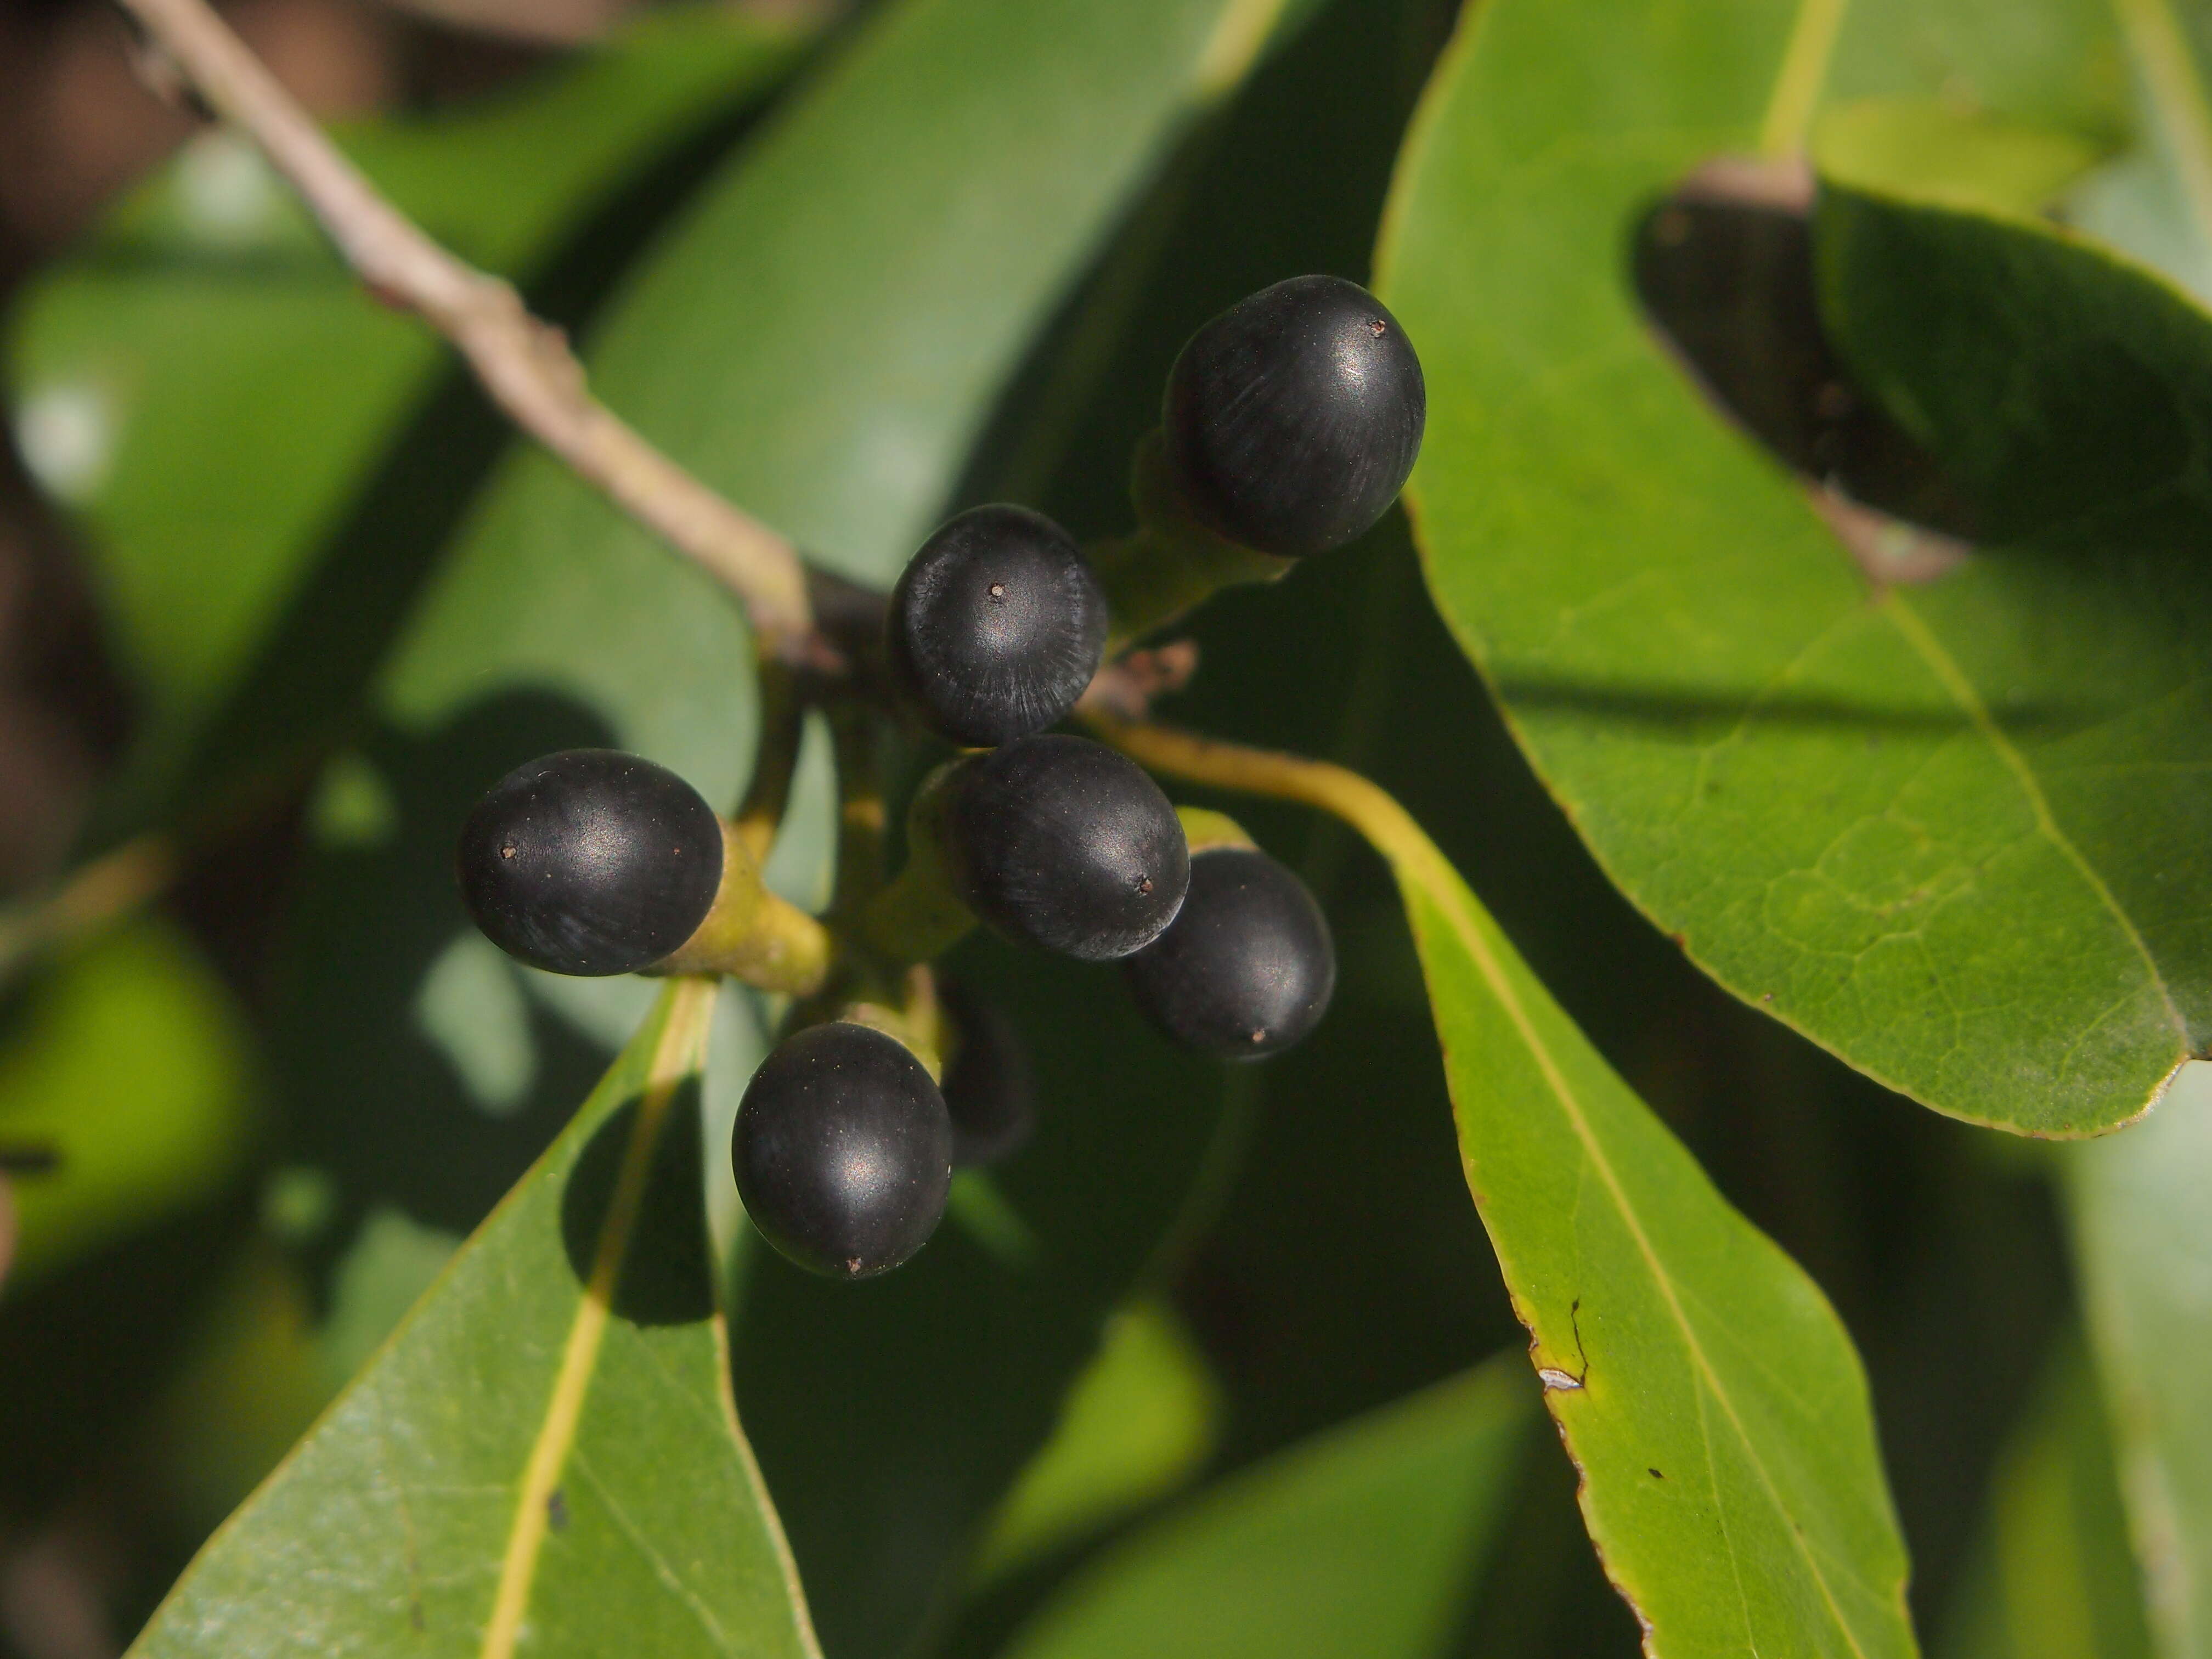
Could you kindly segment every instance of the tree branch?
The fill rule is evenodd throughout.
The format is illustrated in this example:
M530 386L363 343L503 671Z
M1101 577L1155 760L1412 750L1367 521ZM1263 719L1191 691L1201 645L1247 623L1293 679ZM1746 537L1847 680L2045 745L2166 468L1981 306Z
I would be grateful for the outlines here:
M204 0L120 0L212 108L247 132L305 201L350 266L381 299L420 313L460 350L494 401L522 428L639 522L712 574L744 604L763 655L823 669L839 667L838 653L816 633L805 572L791 544L684 471L589 394L582 369L559 331L532 316L507 282L474 269L435 243L381 196Z

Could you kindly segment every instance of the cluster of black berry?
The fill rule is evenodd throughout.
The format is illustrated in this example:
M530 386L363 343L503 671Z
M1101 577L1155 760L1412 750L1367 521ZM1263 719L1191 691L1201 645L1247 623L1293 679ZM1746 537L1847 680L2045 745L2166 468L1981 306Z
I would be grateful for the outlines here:
M1184 820L1146 771L1105 744L1048 730L1069 714L1098 671L1111 624L1107 592L1072 537L1024 507L993 504L961 514L933 534L911 560L889 602L882 644L890 683L923 724L968 752L938 769L916 798L905 884L943 890L945 903L1014 941L1090 962L1117 961L1141 1012L1172 1039L1211 1055L1255 1059L1300 1042L1321 1019L1334 986L1334 949L1320 909L1298 878L1211 813L1194 848ZM738 1109L732 1158L740 1194L760 1233L799 1265L842 1279L886 1272L919 1250L943 1215L953 1164L1002 1157L1026 1132L1029 1084L1018 1043L1002 1016L948 986L927 1018L950 1051L942 1088L918 1053L931 1039L860 1005L785 1038L753 1077ZM1420 444L1425 404L1419 362L1394 319L1364 289L1311 276L1263 289L1198 331L1177 358L1166 391L1161 453L1176 512L1195 536L1288 559L1339 545L1369 528L1398 495ZM575 975L695 964L696 943L737 901L726 860L749 857L688 783L635 756L587 749L544 757L501 781L471 814L460 842L461 888L474 917L493 942L534 966Z

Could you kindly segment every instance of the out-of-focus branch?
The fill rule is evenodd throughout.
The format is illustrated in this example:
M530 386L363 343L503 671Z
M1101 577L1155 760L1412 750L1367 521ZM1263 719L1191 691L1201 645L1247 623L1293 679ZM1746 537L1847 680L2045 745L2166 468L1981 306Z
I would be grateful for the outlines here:
M352 268L381 299L422 315L460 350L495 401L522 428L648 529L714 576L744 603L763 653L804 665L836 669L837 654L815 631L805 569L790 544L681 468L590 395L582 370L560 331L532 316L509 283L473 268L440 246L379 194L204 0L120 0L211 108L246 131L299 192Z

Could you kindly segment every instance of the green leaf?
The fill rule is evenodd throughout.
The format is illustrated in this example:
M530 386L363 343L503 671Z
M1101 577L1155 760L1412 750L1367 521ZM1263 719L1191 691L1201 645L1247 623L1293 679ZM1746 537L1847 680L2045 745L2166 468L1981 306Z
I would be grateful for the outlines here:
M1198 1494L1171 1514L1119 1545L1068 1585L1011 1647L1016 1659L1088 1659L1140 1654L1166 1659L1326 1659L1354 1653L1373 1659L1423 1659L1442 1650L1514 1494L1516 1474L1528 1446L1527 1385L1511 1360L1497 1361L1298 1445Z
M2151 1626L2167 1659L2212 1651L2212 1322L2207 1321L2204 1286L2212 1270L2212 1214L2203 1198L2212 1177L2212 1065L2186 1066L2158 1109L2141 1125L2094 1145L2066 1149L2067 1189L2088 1325L2118 1449L2118 1461L2136 1552L2143 1566Z
M85 252L47 274L23 301L11 331L9 377L17 434L46 483L83 517L119 657L137 684L146 727L128 789L143 806L174 779L194 733L234 688L307 579L309 566L349 520L397 426L434 381L444 352L428 326L374 303L313 230L285 187L237 134L210 131L137 193ZM527 276L617 185L713 112L757 96L795 61L803 35L749 21L726 7L696 6L655 17L574 64L448 114L395 119L340 132L343 146L399 205L465 256L490 269ZM406 567L413 550L376 547L359 555ZM356 601L347 619L359 629L375 611Z
M1919 593L1886 599L1891 620L1973 717L1973 759L2011 774L2012 822L2038 843L2032 859L2007 858L1981 882L2014 914L2038 914L2036 963L2017 963L2011 978L2074 1048L2051 1081L2113 1090L2127 1078L2160 1081L2212 1038L2212 927L2191 895L2206 876L2212 747L2205 739L2197 550L2212 520L2212 500L2194 482L2191 447L2212 425L2212 404L2197 382L2212 366L2212 319L2157 278L2032 223L1906 202L1830 181L1816 222L1824 310L1853 368L1980 503L1990 544L1971 566Z
M1427 857L1394 856L1435 1008L1468 1179L1547 1384L1547 1402L1582 1474L1583 1516L1609 1575L1644 1623L1652 1650L1678 1656L1778 1651L1871 1657L1916 1651L1903 1598L1906 1561L1883 1479L1863 1374L1842 1325L1809 1277L1723 1200L1690 1155L1599 1056L1525 965L1461 880L1424 840Z
M1054 308L1181 132L1249 67L1277 15L1273 0L1123 0L1041 11L1024 0L921 0L875 12L837 61L713 179L609 309L585 356L605 400L738 501L878 578L896 569L956 488L969 444ZM748 775L757 721L750 654L728 598L539 454L523 449L500 470L373 691L370 728L333 772L320 834L292 915L274 1043L300 1160L329 1170L343 1194L336 1228L314 1246L325 1267L379 1206L432 1227L465 1229L565 1109L564 1083L597 1049L595 1006L625 986L556 987L470 951L449 866L459 821L488 782L537 752L576 743L618 743L670 764L726 806ZM1034 1059L1057 1118L999 1184L1009 1209L1043 1242L1036 1271L1010 1265L952 1219L916 1263L860 1294L807 1280L763 1250L746 1264L735 1340L743 1407L837 1650L891 1651L958 1585L976 1529L1051 1425L1054 1407L1179 1206L1215 1117L1212 1067L1162 1053L1126 1059L1146 1038L1126 1006L1099 1017L1095 975L996 959L979 943L976 970L1040 1037ZM468 1013L434 1015L424 989L435 981ZM888 1482L924 1497L908 1506L866 1500ZM1157 1102L1184 1103L1162 1126Z
M53 1170L15 1182L15 1287L20 1290L90 1251L214 1197L237 1172L257 1126L248 1036L228 990L185 936L163 920L146 919L111 933L56 964L13 1012L0 1055L0 1146L50 1149L58 1158Z
M1143 1297L1115 1313L1095 1358L1071 1385L1051 1440L1032 1459L999 1507L977 1553L975 1571L979 1581L1003 1574L1090 1534L1172 1492L1205 1464L1214 1450L1223 1406L1220 1386L1170 1305Z
M141 1656L417 1651L506 1659L513 1654L786 1655L799 1659L817 1652L787 1552L727 1398L701 1196L696 1076L714 993L700 981L675 981L568 1129L467 1246L371 1365L189 1570L131 1650Z
M2150 1659L2139 1574L2130 1553L2105 1414L2078 1332L2067 1330L2027 1411L2000 1455L1990 1485L1987 1535L1979 1541L1954 1596L1942 1653L1949 1659Z
M1722 1198L1694 1159L1620 1079L1546 990L1438 848L1400 805L1367 780L1336 767L1093 718L1113 742L1155 770L1304 802L1337 813L1361 832L1389 864L1407 909L1437 1024L1466 1176L1567 1449L1581 1474L1583 1515L1608 1574L1644 1623L1649 1650L1674 1656L1783 1652L1873 1658L1917 1652L1905 1602L1906 1562L1875 1438L1866 1379L1844 1326L1810 1277Z
M1966 111L1933 99L1868 99L1824 111L1814 129L1812 148L1823 173L1845 172L1865 179L1910 181L1915 191L1965 204L2033 211L2048 204L2100 159L2099 147L2081 135Z
M1789 150L1816 107L1830 6L1736 0L1696 8L1500 0L1475 14L1439 75L1403 160L1384 251L1387 296L1421 349L1430 383L1430 432L1409 496L1438 608L1500 698L1519 739L1612 879L1715 978L1882 1081L1954 1116L2043 1135L2091 1134L2138 1115L2195 1042L2180 1017L2205 984L2192 918L2153 884L2169 865L2179 886L2203 858L2185 771L2144 775L2123 794L2079 765L2185 758L2188 692L2157 708L2142 697L2187 680L2181 618L2136 612L2118 561L1988 557L1924 587L1873 589L1796 483L1706 404L1639 313L1623 273L1630 233L1665 187L1716 153ZM1843 71L1868 52L1844 40L1832 93L1932 94L1948 74L1995 112L2035 122L2055 76L1912 53L1912 86L1855 83ZM2065 41L2058 3L2033 24L1990 23L2008 50ZM2017 313L1980 300L1986 326L2004 327Z

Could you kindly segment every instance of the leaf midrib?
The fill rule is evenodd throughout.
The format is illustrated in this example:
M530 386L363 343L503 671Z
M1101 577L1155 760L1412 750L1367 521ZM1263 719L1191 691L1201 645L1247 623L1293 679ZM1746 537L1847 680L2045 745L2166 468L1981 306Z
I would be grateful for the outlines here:
M677 1090L700 1066L714 1000L713 981L686 978L670 988L666 1018L647 1070L637 1115L628 1136L612 1194L594 1247L592 1265L523 1475L492 1608L480 1649L481 1659L511 1659L525 1621L550 1520L548 1504L572 1452L656 1151Z

